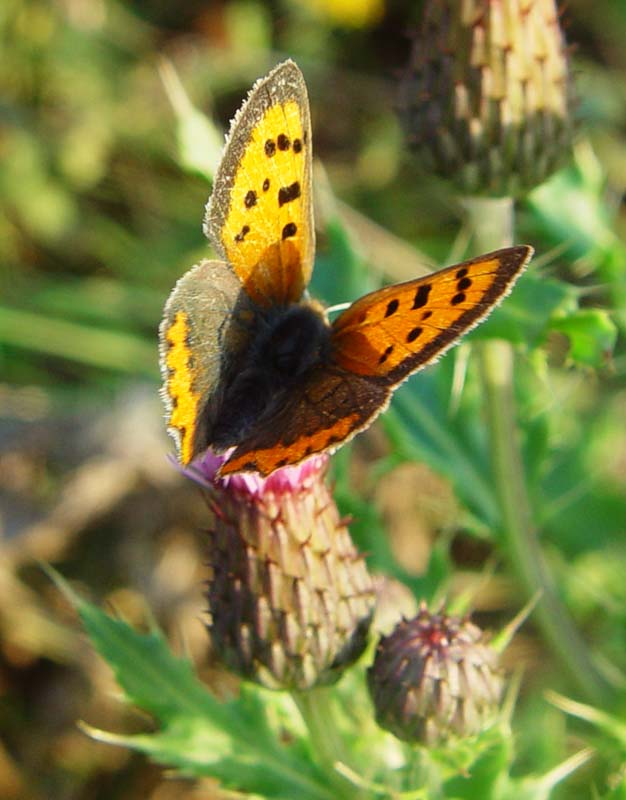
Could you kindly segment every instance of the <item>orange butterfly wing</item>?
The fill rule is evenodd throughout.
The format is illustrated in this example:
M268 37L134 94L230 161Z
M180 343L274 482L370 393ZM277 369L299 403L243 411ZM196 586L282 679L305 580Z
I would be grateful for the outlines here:
M298 301L310 279L314 257L314 234L311 180L311 135L308 97L303 76L296 64L288 59L254 85L246 101L233 120L222 160L216 174L213 192L207 206L204 229L221 258L229 262L249 297L259 306L266 308Z
M386 407L391 393L389 388L331 365L320 365L312 371L287 399L284 405L271 419L267 419L236 448L220 471L221 475L245 471L255 471L265 476L283 466L295 464L316 453L334 450L368 425L372 418Z
M527 246L518 246L487 254L415 280L383 288L359 299L337 318L333 326L332 341L332 358L335 363L354 374L379 379L388 385L397 385L414 372L435 360L469 330L485 318L510 290L532 255L533 249Z
M386 408L393 390L412 373L433 361L488 315L503 297L507 295L532 255L532 247L520 246L497 251L442 270L426 277L381 289L358 300L339 316L332 328L331 361L317 366L294 391L280 411L261 425L237 446L221 470L222 475L243 471L256 471L264 475L288 464L295 464L315 453L334 450L364 429Z

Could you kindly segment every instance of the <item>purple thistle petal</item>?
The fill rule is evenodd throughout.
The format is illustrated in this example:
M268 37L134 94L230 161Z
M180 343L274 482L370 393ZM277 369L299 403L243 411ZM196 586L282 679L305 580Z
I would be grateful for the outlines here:
M180 472L204 488L212 489L217 487L253 497L260 497L267 492L274 494L281 494L298 491L309 487L312 483L327 466L328 458L327 454L317 454L296 465L283 467L276 470L266 478L255 472L245 472L227 476L223 478L217 477L218 470L227 460L233 449L218 455L209 449L185 468L173 458L169 458Z

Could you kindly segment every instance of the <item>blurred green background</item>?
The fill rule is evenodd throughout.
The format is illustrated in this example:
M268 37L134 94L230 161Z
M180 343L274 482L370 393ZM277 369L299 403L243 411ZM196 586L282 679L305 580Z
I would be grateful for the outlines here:
M85 592L141 624L153 614L209 681L215 680L202 629L202 502L165 460L169 449L160 406L156 334L164 301L179 275L209 252L200 225L224 131L252 83L285 56L294 58L305 74L312 107L314 150L324 169L316 177L326 220L321 218L315 290L329 301L350 300L382 281L407 279L430 264L462 259L466 234L459 205L446 188L424 176L406 151L396 113L399 77L409 57L409 33L419 22L422 3L361 0L183 2L91 0L5 0L0 7L0 541L0 796L8 798L218 798L212 785L164 779L164 771L127 752L92 742L75 725L80 718L104 728L134 730L146 724L116 702L111 676L83 642L74 618L36 564L41 559L53 562ZM545 284L539 293L528 281L501 325L528 353L520 399L528 478L560 592L616 685L626 670L626 500L626 353L622 334L626 328L626 2L570 0L564 15L566 36L572 44L581 126L573 163L520 207L516 240L534 244ZM482 445L466 422L481 409L471 370L459 414L453 418L460 354L407 385L384 430L378 425L336 460L338 498L355 516L355 533L377 567L389 567L428 597L471 591L480 620L497 625L514 615L524 603L489 534L489 490L458 495L455 473ZM547 768L583 735L542 699L545 686L569 691L532 626L526 627L514 643L510 662L526 664L525 688L519 712L520 770ZM619 749L603 742L604 758L562 797L586 797L593 780L603 786L620 770ZM534 324L537 296L561 322ZM423 433L405 433L418 417Z

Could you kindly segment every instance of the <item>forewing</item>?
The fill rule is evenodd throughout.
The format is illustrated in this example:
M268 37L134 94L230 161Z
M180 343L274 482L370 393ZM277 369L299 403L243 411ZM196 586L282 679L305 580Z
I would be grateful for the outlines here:
M308 98L303 76L295 63L287 60L254 85L245 103L233 120L206 214L204 229L220 256L230 262L248 295L262 307L298 301L311 277L314 254L314 235L311 188L311 136Z
M465 333L485 318L510 290L532 255L533 249L524 245L487 254L415 280L383 288L359 299L334 321L332 336L332 357L334 362L355 375L368 376L392 386L399 383L412 373L436 359Z

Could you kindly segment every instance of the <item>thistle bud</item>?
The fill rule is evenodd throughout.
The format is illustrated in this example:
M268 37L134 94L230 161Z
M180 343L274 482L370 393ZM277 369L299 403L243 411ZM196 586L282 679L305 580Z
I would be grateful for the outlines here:
M267 478L249 473L218 479L215 474L223 460L209 453L186 472L203 485L215 521L209 537L208 629L214 652L229 669L266 687L302 690L334 682L348 665L358 658L366 645L374 604L374 589L363 558L357 553L324 479L329 457L317 455L297 466L281 468Z
M381 639L372 665L368 671L368 684L379 725L403 740L426 744L437 744L453 735L464 736L476 734L493 721L497 713L502 690L502 679L498 664L498 655L487 643L484 633L468 620L439 613L430 613L423 603L416 617L399 623L390 635Z
M565 47L554 0L426 0L421 31L415 39L409 67L401 88L401 111L409 140L426 169L452 181L463 194L498 196L516 195L540 184L557 168L569 150L572 136L571 107L572 93Z

